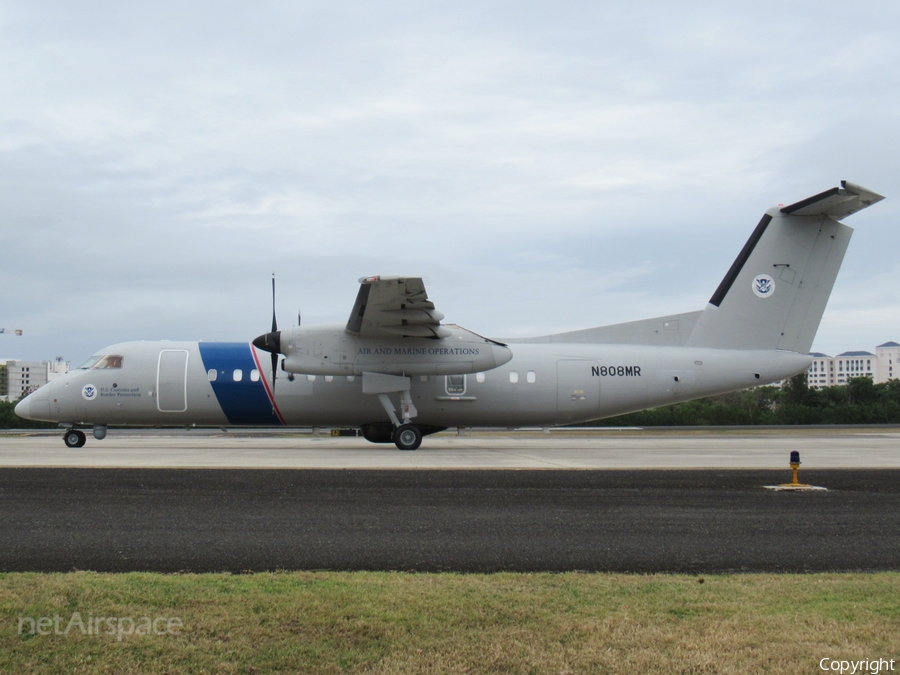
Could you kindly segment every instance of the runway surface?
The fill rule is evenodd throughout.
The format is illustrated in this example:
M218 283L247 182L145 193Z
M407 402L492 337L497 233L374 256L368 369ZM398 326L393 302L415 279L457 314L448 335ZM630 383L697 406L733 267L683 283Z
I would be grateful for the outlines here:
M657 572L900 570L900 470L805 470L804 479L830 488L820 493L773 493L760 486L786 480L786 470L517 470L301 470L0 468L0 571L252 571L286 569L395 570L482 572L505 570L595 570Z
M360 438L336 438L293 433L226 433L216 430L110 430L108 438L98 442L89 433L86 447L71 450L63 445L61 430L23 435L0 435L0 466L192 468L445 469L501 469L720 468L767 469L786 468L790 451L799 450L805 468L900 468L900 429L817 429L766 431L679 431L553 430L549 432L484 432L462 437L450 432L427 437L416 452L401 452L391 444L371 444Z

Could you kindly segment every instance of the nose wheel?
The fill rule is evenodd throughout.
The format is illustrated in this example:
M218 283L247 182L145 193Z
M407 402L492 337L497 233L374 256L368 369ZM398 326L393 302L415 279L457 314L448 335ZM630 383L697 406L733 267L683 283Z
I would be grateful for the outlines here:
M393 436L394 442L398 449L406 451L413 451L420 447L422 440L422 432L418 427L412 424L403 424L396 429Z
M64 441L67 447L73 448L84 447L86 440L86 436L81 430L68 430L64 436Z

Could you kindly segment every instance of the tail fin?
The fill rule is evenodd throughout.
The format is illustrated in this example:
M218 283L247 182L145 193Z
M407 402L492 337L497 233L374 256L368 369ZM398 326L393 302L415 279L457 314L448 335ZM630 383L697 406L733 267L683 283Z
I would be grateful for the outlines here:
M763 217L701 314L686 343L691 346L739 349L778 349L807 353L810 349L853 231L853 229L837 221L883 199L880 195L842 180L840 188L835 188L788 206L771 208Z

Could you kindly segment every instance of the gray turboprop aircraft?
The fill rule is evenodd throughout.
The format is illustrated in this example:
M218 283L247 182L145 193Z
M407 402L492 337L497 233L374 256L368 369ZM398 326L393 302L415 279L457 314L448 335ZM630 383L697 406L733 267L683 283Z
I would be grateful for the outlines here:
M18 404L15 412L23 418L60 422L68 447L81 447L86 439L79 426L92 426L94 438L104 439L108 425L165 426L325 426L359 428L369 442L394 443L402 450L418 449L423 436L451 427L558 425L592 420L782 380L808 369L812 360L808 354L853 231L839 220L884 198L843 180L841 185L802 201L767 211L703 310L596 328L523 339L491 340L443 320L418 277L365 276L346 326L299 327L278 331L274 315L274 281L272 330L249 343L195 342L129 342L104 348L78 368L33 392ZM279 367L288 376L276 378Z

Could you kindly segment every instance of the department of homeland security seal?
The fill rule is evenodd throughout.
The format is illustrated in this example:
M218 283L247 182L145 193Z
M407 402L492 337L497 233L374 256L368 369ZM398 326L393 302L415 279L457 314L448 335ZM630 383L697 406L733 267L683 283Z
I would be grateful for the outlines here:
M90 401L94 400L97 396L98 392L97 388L92 384L86 384L83 388L81 393L84 399Z
M774 294L775 286L773 278L768 275L762 274L755 277L752 283L752 289L755 295L762 298L766 298L770 297Z

